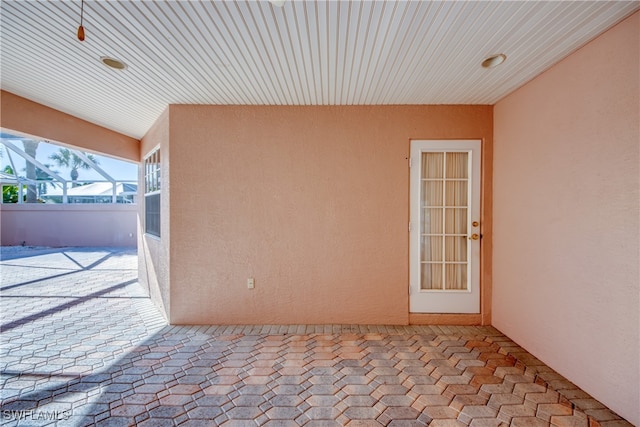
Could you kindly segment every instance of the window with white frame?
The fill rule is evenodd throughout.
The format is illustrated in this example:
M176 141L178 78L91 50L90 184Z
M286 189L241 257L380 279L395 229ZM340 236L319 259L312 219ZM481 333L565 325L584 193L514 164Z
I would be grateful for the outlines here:
M155 236L160 237L161 213L160 209L161 187L161 168L160 149L158 148L151 153L144 159L145 205L145 233Z

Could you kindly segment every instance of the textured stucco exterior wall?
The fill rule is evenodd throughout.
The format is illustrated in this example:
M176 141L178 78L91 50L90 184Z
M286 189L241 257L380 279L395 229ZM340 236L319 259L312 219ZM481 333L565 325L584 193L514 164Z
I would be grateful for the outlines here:
M80 246L137 247L137 206L122 204L67 204L63 205L53 204L0 204L0 240L2 246L12 246L25 244L32 246L48 246L53 247Z
M170 170L169 166L170 162L169 143L170 138L169 115L169 108L167 108L143 138L140 145L140 160L159 147L161 158L161 185L162 189L161 200L161 238L145 234L145 228L144 205L145 201L144 194L145 189L144 164L139 168L139 210L138 219L140 233L138 237L138 259L139 281L142 286L146 288L153 302L168 319L171 301L170 276L171 249L170 222L170 186L169 180Z
M495 105L494 189L493 324L542 360L634 424L640 425L640 341L640 271L640 197L640 13L637 13Z
M0 91L0 126L5 129L36 138L47 139L55 142L122 159L136 162L140 160L140 148L138 140L59 111L26 99L5 91Z
M407 324L408 320L408 236L409 172L407 159L410 139L483 139L487 155L491 158L492 106L264 107L242 106L192 106L174 105L170 107L171 239L171 322L179 324L234 323L346 323ZM248 277L255 277L255 290L246 289ZM484 232L490 234L490 220Z

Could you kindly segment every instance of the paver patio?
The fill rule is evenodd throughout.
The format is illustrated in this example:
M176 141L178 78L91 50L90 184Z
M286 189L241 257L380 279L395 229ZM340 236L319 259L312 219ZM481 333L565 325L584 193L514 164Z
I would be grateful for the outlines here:
M325 325L168 326L137 281L137 258L134 250L107 248L15 249L2 248L1 279L0 422L8 426L133 426L259 426L500 426L627 426L631 425L491 327Z

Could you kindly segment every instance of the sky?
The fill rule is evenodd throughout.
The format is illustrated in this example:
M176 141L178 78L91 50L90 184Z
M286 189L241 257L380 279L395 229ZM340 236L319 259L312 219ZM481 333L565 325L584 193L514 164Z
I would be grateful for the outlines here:
M98 166L118 181L137 181L138 167L136 163L124 161L106 156L93 154L98 161ZM65 179L70 179L70 169L58 166L54 161L49 159L49 156L58 151L62 146L45 142L41 142L38 146L36 153L36 160L45 165L51 165L50 169L55 172L59 172L60 176ZM2 151L0 159L0 169L4 170L5 166L11 164L7 151L11 152L11 157L17 169L18 175L22 176L26 175L24 170L26 162L23 158L13 152L4 146L0 145ZM96 171L92 169L91 170L79 169L79 181L86 180L105 181L105 178ZM20 149L24 148L21 141L13 144ZM11 138L11 135L3 133L0 136L3 138Z

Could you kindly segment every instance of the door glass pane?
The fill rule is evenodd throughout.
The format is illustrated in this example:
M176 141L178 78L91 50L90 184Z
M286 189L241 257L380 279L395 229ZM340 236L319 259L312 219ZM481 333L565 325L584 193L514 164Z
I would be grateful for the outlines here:
M426 152L428 153L422 153L421 166L422 174L422 178L444 178L444 153L440 152L434 153Z
M449 152L450 153L446 153L446 178L468 178L468 152L453 153Z
M443 261L443 237L439 236L422 236L422 255L421 260L429 262L438 261Z
M467 208L446 208L445 211L446 225L445 234L460 234L467 235Z
M468 281L467 280L467 263L463 264L446 264L445 267L446 280L445 289L452 290L466 290Z
M443 206L444 199L443 196L443 180L437 180L435 181L422 181L422 206Z
M465 290L469 287L467 281L468 255L468 226L469 184L468 180L469 170L469 152L425 152L421 158L421 249L421 290Z
M443 234L443 208L424 208L423 211L422 223L421 234Z
M441 264L421 263L421 289L426 290L443 289L443 265Z
M445 261L455 261L462 262L467 261L467 239L466 235L461 237L445 237Z
M468 181L446 181L446 206L468 206L468 190L467 192L468 185Z

